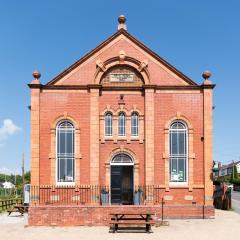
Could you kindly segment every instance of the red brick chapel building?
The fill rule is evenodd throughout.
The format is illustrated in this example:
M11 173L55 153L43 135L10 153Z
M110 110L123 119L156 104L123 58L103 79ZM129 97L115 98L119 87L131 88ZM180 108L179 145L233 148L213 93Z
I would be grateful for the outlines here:
M84 225L88 224L99 225L106 224L109 212L118 209L128 209L128 211L138 211L149 208L161 217L163 204L165 217L214 217L212 198L213 188L211 179L212 165L212 91L214 86L210 80L210 72L203 72L203 83L199 85L171 65L127 32L125 16L119 16L118 31L45 85L40 82L40 72L33 72L34 79L29 85L31 92L31 174L32 200L29 212L29 225Z

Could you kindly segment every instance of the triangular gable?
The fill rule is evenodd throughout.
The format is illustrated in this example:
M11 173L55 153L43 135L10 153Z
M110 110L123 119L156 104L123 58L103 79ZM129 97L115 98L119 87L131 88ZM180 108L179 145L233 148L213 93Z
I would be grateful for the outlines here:
M91 57L98 52L102 50L102 49L113 41L121 35L123 35L128 39L135 44L152 57L167 68L167 69L175 74L184 81L185 81L187 85L192 85L197 86L198 84L196 83L188 77L178 70L157 54L130 34L125 30L121 29L119 30L104 41L95 48L73 64L46 84L48 86L55 85L58 81L66 76L71 72L81 65L81 64L85 62Z

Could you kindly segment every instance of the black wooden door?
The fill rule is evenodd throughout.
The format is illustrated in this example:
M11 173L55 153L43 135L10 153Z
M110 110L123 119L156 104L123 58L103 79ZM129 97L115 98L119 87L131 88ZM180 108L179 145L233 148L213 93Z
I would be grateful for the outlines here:
M111 203L114 204L133 204L133 166L123 166L119 165L121 166L111 166Z

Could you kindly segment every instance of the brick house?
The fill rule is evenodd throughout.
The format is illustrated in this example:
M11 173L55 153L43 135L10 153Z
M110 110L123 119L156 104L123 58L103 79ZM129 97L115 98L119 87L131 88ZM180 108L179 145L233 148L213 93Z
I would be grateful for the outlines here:
M46 84L40 84L40 72L33 72L34 79L29 85L31 92L31 171L32 201L29 213L29 225L103 225L107 223L109 212L118 209L131 211L151 210L161 217L163 205L165 217L209 217L214 216L212 197L213 189L211 178L212 162L212 91L214 86L208 78L212 75L208 72L203 73L203 84L199 85L179 71L127 32L125 16L119 16L118 31L83 57Z

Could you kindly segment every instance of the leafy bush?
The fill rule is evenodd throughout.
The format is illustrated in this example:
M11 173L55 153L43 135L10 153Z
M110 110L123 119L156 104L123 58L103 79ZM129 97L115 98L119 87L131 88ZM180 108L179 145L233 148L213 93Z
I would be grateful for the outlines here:
M233 179L232 182L232 184L239 186L240 186L240 179Z

